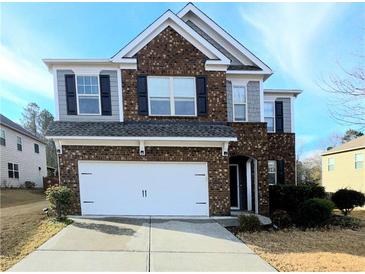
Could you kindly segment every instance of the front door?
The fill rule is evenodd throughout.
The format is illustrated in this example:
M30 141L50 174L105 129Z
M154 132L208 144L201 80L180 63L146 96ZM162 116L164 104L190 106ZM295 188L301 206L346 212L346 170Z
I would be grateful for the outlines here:
M237 164L231 164L230 167L230 192L231 208L234 209L239 209L239 165Z

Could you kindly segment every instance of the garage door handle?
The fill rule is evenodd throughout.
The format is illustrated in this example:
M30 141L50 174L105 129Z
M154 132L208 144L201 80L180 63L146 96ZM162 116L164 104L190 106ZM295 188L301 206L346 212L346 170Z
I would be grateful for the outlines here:
M84 172L82 172L81 175L92 175L92 173Z
M147 197L147 190L142 190L142 197Z
M195 174L195 176L205 176L205 174Z
M205 202L196 202L196 204L208 204Z
M83 203L94 203L94 201L83 201Z

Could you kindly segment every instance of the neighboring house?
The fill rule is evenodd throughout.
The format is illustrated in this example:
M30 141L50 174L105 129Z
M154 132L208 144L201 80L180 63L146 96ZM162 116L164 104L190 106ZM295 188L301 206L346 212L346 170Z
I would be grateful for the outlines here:
M365 167L364 163L365 153L365 136L362 136L343 144L335 148L329 150L322 154L322 184L325 188L327 192L335 192L339 189L343 188L347 188L359 191L365 194Z
M16 123L4 116L0 114L0 147L1 169L0 183L1 187L20 187L24 186L25 181L30 181L35 183L38 188L43 187L43 177L47 175L46 160L46 146L44 142L36 136Z
M264 90L263 83L272 73L271 69L191 3L176 14L168 10L110 59L48 59L44 60L54 77L54 87L56 102L56 120L49 129L46 137L54 139L58 150L61 183L70 187L76 192L78 198L73 208L73 213L87 215L230 215L231 210L245 210L268 214L269 184L295 184L294 101L300 90Z

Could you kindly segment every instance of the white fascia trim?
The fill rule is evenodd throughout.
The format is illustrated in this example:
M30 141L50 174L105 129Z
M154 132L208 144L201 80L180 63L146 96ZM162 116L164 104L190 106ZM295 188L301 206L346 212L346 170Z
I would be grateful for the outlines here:
M113 64L110 59L44 59L42 60L49 70L56 66L66 66L85 65L110 65L114 65Z
M205 70L208 71L226 71L228 66L229 65L215 64L208 64L209 59L207 62L206 60L205 66Z
M193 141L214 142L222 142L237 141L237 137L124 137L102 136L46 136L47 139L62 140L114 140L119 141L117 140L139 141Z
M53 84L54 94L55 112L55 121L58 121L59 119L59 100L58 93L57 76L57 70L53 69L52 71L53 77Z
M263 71L259 71L245 70L227 70L226 74L237 75L249 75L247 74L252 75L268 75L268 73L267 73ZM272 73L270 74L269 75L273 74Z
M173 28L191 43L198 48L211 59L220 59L221 64L230 64L230 60L207 41L186 24L183 20L176 16L172 11L168 10L160 17L126 46L118 53L113 57L112 56L111 61L119 63L125 57L130 57L134 55L139 50L150 41L164 29L168 26L174 27Z
M242 45L237 41L218 25L194 5L191 3L189 3L176 15L181 18L185 16L188 12L192 12L196 15L207 24L215 31L234 46L261 68L265 74L272 74L272 70L258 58Z
M272 95L283 96L292 96L296 97L304 91L297 89L264 89L264 94Z

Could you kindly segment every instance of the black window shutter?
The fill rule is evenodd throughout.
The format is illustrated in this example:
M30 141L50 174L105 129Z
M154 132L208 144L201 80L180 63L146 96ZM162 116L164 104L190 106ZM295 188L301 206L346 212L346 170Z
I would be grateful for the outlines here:
M275 101L275 118L276 132L280 133L284 132L284 128L283 113L283 102L281 101Z
M278 160L277 163L277 183L280 184L285 184L285 164L284 160Z
M148 115L148 100L147 81L147 76L138 76L137 79L137 86L138 106L138 114L143 115Z
M206 77L204 76L200 76L196 77L196 82L197 102L197 113L199 116L208 114L207 103L207 94L206 81Z
M68 116L69 115L77 115L77 103L76 92L75 75L73 74L72 74L65 75L66 97L67 111Z
M101 105L101 110L102 115L112 115L111 99L110 80L110 76L108 75L100 75L100 85Z

